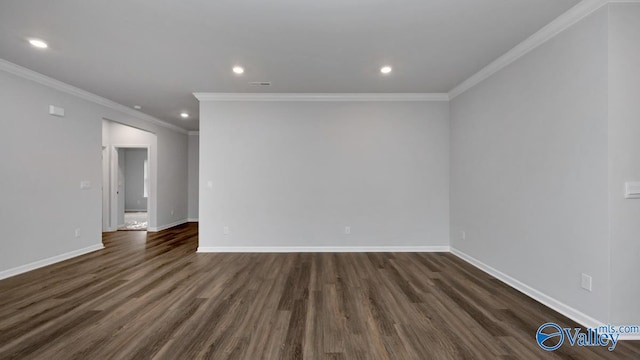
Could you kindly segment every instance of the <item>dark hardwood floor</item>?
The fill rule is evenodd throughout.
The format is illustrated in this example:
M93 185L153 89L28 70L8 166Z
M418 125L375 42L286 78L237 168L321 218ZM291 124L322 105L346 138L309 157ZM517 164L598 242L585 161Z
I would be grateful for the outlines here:
M535 342L534 333L542 323L552 321L564 326L576 326L571 321L449 254L433 253L197 254L197 225L190 224L157 233L119 232L103 235L106 249L0 281L0 359L11 359L287 359L640 359L640 345L636 342L619 343L613 353L601 348L575 348L566 344L554 352L542 351Z

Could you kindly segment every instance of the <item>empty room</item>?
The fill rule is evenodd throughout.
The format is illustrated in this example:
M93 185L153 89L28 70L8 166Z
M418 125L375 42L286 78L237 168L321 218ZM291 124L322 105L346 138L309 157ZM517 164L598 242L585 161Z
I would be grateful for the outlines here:
M367 0L74 1L6 0L0 2L0 225L0 359L640 359L640 0Z

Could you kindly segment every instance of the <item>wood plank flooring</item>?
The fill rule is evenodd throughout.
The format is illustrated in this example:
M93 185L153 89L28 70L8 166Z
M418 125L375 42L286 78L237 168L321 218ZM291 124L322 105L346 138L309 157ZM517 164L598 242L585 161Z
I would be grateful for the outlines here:
M640 359L640 345L636 342L619 343L613 353L601 348L574 348L565 344L555 352L542 351L535 342L534 333L542 323L552 321L564 326L577 326L563 316L532 300L450 254L390 253L238 254L197 254L197 224L189 224L157 233L121 232L104 234L105 249L18 276L0 281L0 359L387 359Z

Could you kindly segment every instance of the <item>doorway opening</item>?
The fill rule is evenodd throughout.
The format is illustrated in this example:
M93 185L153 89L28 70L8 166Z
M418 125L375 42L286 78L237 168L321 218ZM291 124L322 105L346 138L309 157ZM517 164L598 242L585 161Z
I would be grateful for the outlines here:
M152 150L156 140L155 134L104 119L103 124L103 232L126 230L131 231L146 231L155 225L155 212L154 189L156 172L154 171L155 159Z
M126 148L122 147L116 149L118 156L118 173L117 178L118 212L117 216L118 222L118 230L147 230L148 224L148 199L149 195L148 148Z

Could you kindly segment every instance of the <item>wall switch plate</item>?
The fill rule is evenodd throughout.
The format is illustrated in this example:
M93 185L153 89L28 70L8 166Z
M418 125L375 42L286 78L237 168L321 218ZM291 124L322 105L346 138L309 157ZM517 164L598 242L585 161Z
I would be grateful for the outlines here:
M209 189L213 189L213 181L209 180L208 182L207 180L207 188Z
M460 239L462 240L466 240L466 232L464 231L460 231Z
M586 274L582 273L581 278L581 287L586 290L588 291L592 291L592 277Z
M227 235L231 232L230 231L228 226L224 226L223 228L223 232L226 236Z
M349 226L345 226L344 230L344 234L348 235L351 234L351 227Z
M640 199L640 182L626 182L625 185L625 198L628 199Z
M82 190L86 190L91 189L91 181L85 180L84 180L80 182L80 189Z
M80 237L80 233L81 229L80 228L76 228L78 229L75 229L75 233L74 234L76 238Z
M64 108L59 107L52 105L50 105L49 108L49 114L54 116L63 117L65 116L65 112Z

